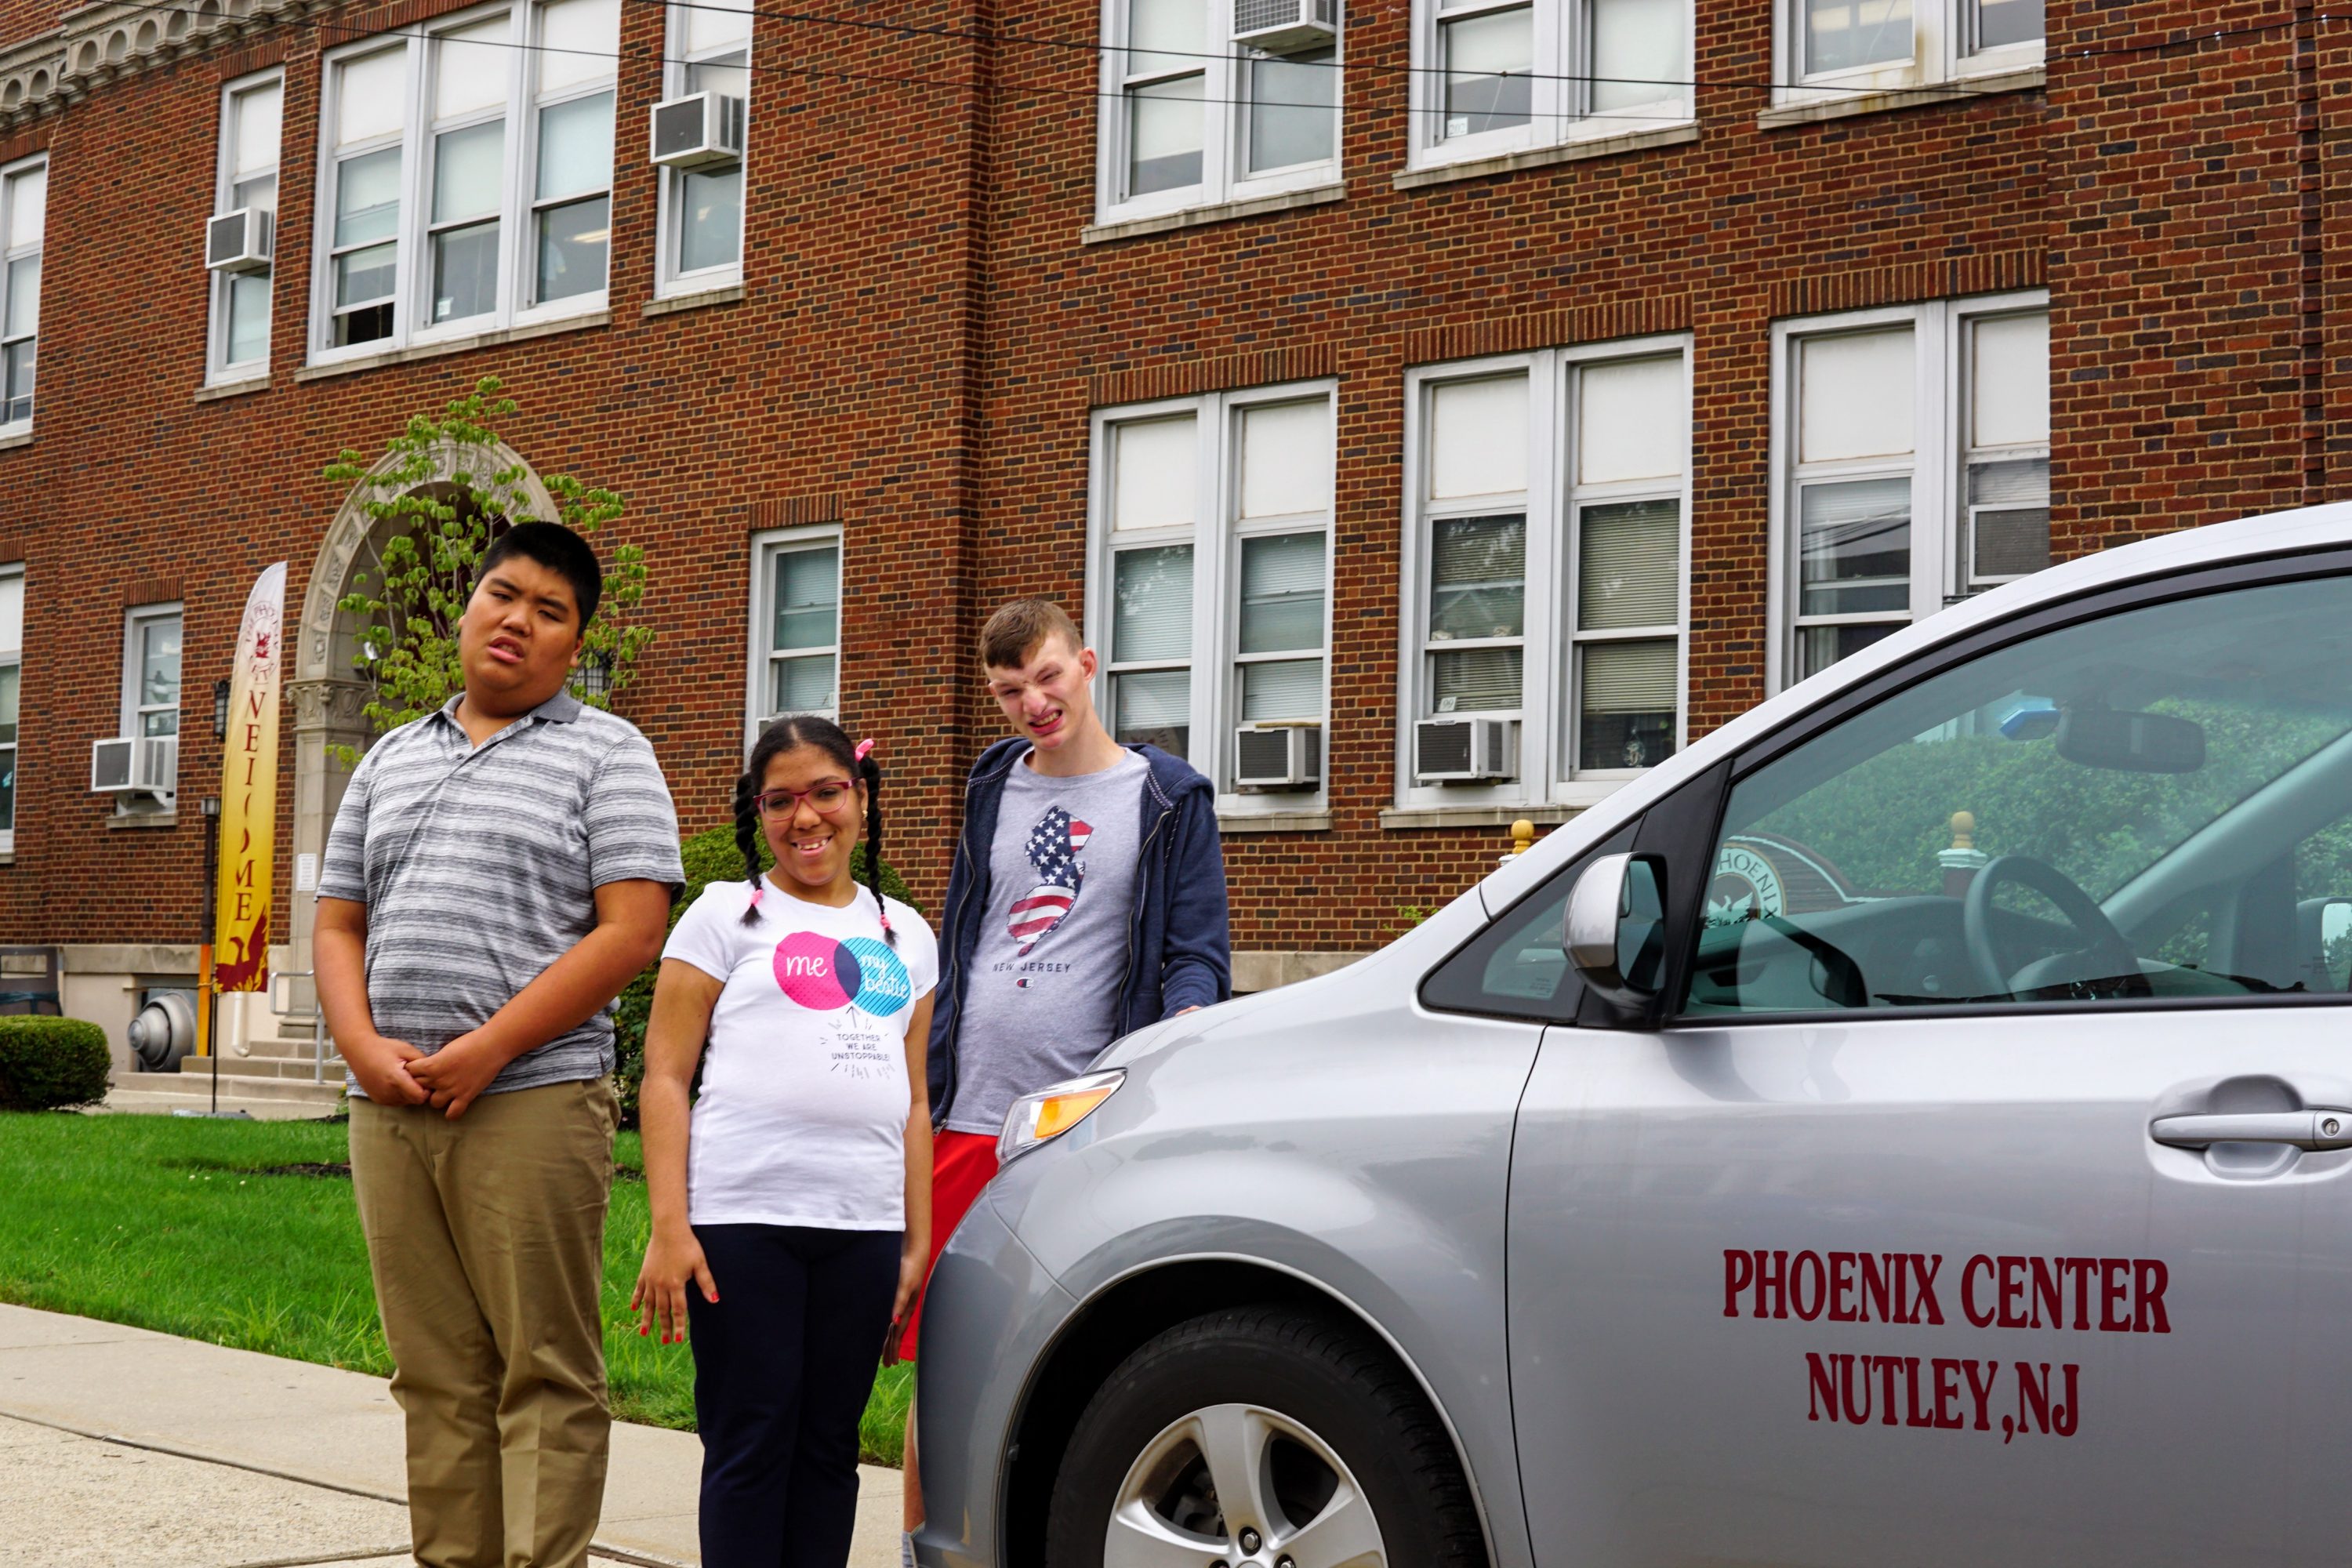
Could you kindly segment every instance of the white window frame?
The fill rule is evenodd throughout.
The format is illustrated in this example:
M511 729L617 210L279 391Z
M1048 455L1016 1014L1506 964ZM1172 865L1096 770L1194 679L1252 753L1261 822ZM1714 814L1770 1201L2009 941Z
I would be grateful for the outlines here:
M1900 59L1829 71L1811 71L1805 54L1807 0L1775 0L1774 108L1835 102L1841 98L1970 81L2044 68L2047 38L1990 48L1975 48L1970 38L1979 0L1913 0L1913 52ZM1919 102L1947 101L1930 93Z
M275 68L225 82L219 97L220 118L213 213L229 212L235 186L238 182L234 166L236 100L243 93L275 85L280 93L281 122L279 157L268 170L268 176L278 180L281 197L283 190L283 115L284 74L282 68ZM265 331L262 353L257 360L229 361L230 297L234 280L228 274L211 273L206 384L219 385L265 378L268 373L271 333ZM268 272L273 307L270 326L274 328L275 265Z
M16 847L15 818L22 813L23 780L21 768L25 710L22 683L23 659L22 621L29 617L29 602L23 593L26 575L23 563L12 563L0 566L0 581L13 581L19 585L21 607L19 639L16 647L0 647L0 670L14 669L18 677L18 700L17 740L0 748L5 761L0 761L0 771L14 771L16 776L8 821L0 824L0 854L13 854Z
M772 646L774 621L774 560L779 555L801 550L831 546L836 550L835 622L831 647L803 647L787 650L781 657L797 658L829 652L835 661L835 690L838 695L843 684L842 604L846 574L844 531L838 524L817 524L763 531L751 535L747 681L745 691L745 746L747 753L765 724L782 714L765 709L764 698L770 688L772 666L780 654ZM808 710L830 720L837 717L837 709Z
M1412 72L1409 79L1408 170L1435 168L1542 149L1695 127L1695 89L1686 84L1661 88L1655 100L1594 111L1591 107L1593 83L1590 82L1591 0L1463 0L1446 6L1438 0L1412 0ZM1525 6L1532 11L1533 71L1529 123L1453 138L1444 135L1444 71L1442 24ZM1696 58L1695 7L1689 0L1661 0L1678 8L1684 22L1686 61Z
M47 283L44 236L35 236L29 242L6 231L8 220L6 195L8 182L37 168L47 171L50 160L45 152L0 166L0 289L5 289L7 265L30 258L42 258L40 287L36 291L34 331L13 338L5 337L6 323L0 320L0 348L29 338L35 344L35 411L13 421L0 418L0 438L31 432L39 400L39 337L40 297ZM45 231L47 197L45 191L43 210ZM0 313L5 313L5 298L0 296Z
M1209 23L1203 58L1131 77L1127 71L1129 0L1102 0L1097 138L1097 223L1108 225L1337 184L1344 144L1347 6L1339 5L1333 61L1326 68L1334 75L1332 157L1253 174L1245 170L1250 64L1265 56L1229 40L1232 0L1205 0ZM1195 185L1129 196L1125 193L1129 132L1128 88L1190 74L1195 68L1202 76L1202 180Z
M1772 324L1770 550L1766 681L1768 693L1777 693L1798 679L1799 489L1808 480L1911 475L1909 623L1924 619L1969 589L1961 552L1967 540L1971 329L1981 319L2049 310L2046 289L1779 321ZM1914 347L1914 448L1910 455L1801 464L1799 356L1805 340L1898 326L1910 327ZM1805 624L1903 622L1899 612L1802 617ZM2004 458L2048 458L2046 444L2000 448Z
M1602 640L1662 638L1665 626L1585 633L1576 626L1579 552L1573 533L1578 507L1601 501L1675 499L1679 511L1676 603L1675 748L1688 745L1692 467L1688 442L1679 477L1581 486L1575 470L1578 370L1608 363L1679 357L1684 369L1684 396L1691 396L1692 339L1677 332L1417 367L1406 371L1398 702L1395 743L1395 805L1405 809L1590 806L1648 770L1577 766L1577 686L1571 666L1580 645ZM1484 784L1421 785L1414 777L1414 729L1428 709L1427 601L1433 523L1447 518L1502 514L1523 508L1527 521L1521 707L1481 711L1474 716L1517 721L1518 777ZM1433 501L1425 499L1433 393L1441 385L1523 373L1528 379L1527 490Z
M688 270L679 268L684 171L658 169L656 299L664 299L740 286L743 279L742 255L748 237L751 185L749 166L751 152L750 94L746 91L741 224L744 229L734 262ZM688 12L683 6L667 6L662 94L664 100L685 94L690 84L690 68L737 52L730 45L689 53L686 46ZM747 39L742 47L748 71L756 73L756 14L746 11Z
M185 714L185 626L183 603L175 601L133 606L124 612L119 736L128 738L142 735L140 721L147 707L139 701L140 674L139 642L141 631L150 625L164 621L179 621L183 629L181 701L173 706L173 712Z
M309 363L327 364L474 337L485 332L600 314L608 309L613 247L607 242L607 286L541 304L527 304L536 276L536 186L538 112L541 105L612 90L619 102L616 77L540 93L533 70L541 0L517 0L437 16L426 26L340 45L322 56L309 352ZM506 101L496 112L506 123L500 207L500 258L496 306L488 312L437 324L429 321L434 71L431 58L440 37L505 16L510 53ZM372 145L402 147L402 202L396 245L393 330L388 337L341 347L331 346L337 125L341 62L388 47L403 51L405 63L402 130ZM493 116L487 110L453 118L446 129ZM614 137L616 167L621 130L616 117Z
M1323 511L1242 520L1240 450L1244 415L1255 407L1324 400L1329 411L1333 487L1336 493L1339 407L1336 379L1324 379L1095 409L1089 420L1088 556L1083 634L1100 659L1093 697L1108 728L1114 727L1111 691L1114 616L1114 553L1128 548L1187 544L1194 551L1190 702L1190 764L1215 781L1217 815L1223 819L1278 816L1328 810L1333 715L1332 690L1336 532L1334 499L1328 498ZM1234 782L1235 730L1241 721L1240 610L1242 540L1320 531L1325 536L1321 713L1322 779L1313 790L1240 793ZM1118 426L1189 414L1194 422L1196 518L1192 524L1112 531L1114 427Z

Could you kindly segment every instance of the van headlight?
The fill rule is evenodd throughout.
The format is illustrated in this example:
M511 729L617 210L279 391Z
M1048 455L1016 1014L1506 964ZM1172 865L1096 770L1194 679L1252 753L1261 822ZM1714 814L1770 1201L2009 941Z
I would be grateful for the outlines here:
M1017 1100L1010 1109L998 1142L997 1156L1000 1165L1064 1133L1078 1124L1115 1092L1126 1078L1125 1068L1111 1068L1068 1079Z

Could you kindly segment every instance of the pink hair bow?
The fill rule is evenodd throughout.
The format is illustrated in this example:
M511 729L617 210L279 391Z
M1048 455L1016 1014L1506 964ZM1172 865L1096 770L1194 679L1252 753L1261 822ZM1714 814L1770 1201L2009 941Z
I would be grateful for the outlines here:
M860 741L854 749L854 760L860 763L864 762L875 747L875 742L870 738Z

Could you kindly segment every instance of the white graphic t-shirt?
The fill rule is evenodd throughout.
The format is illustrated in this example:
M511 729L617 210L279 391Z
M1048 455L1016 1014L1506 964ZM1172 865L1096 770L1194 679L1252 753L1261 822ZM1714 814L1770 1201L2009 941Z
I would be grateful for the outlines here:
M938 970L935 935L913 910L888 900L889 942L867 889L841 910L808 902L769 885L753 924L741 921L751 893L747 880L711 884L680 919L663 952L725 983L712 1014L699 1095L691 1113L688 1160L689 1221L693 1224L762 1224L849 1229L904 1228L904 1132L909 1101L905 1038L916 1003L934 988Z

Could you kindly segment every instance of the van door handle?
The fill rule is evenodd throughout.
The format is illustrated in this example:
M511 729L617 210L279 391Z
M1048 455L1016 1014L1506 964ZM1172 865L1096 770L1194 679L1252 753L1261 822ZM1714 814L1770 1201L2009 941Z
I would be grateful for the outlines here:
M2175 1115L2157 1118L2149 1130L2155 1142L2175 1147L2201 1148L2217 1142L2284 1143L2310 1152L2352 1148L2352 1110L2318 1108L2297 1110Z

